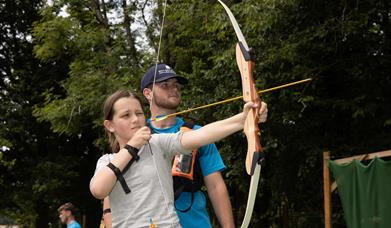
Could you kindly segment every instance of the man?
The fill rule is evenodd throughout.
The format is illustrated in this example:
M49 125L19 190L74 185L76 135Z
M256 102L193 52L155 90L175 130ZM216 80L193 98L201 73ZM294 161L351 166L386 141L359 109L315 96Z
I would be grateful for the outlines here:
M58 208L59 217L62 223L67 225L67 228L81 228L80 224L75 220L76 209L74 205L73 204L68 202L62 205Z
M219 152L213 143L198 149L194 170L194 176L199 168L200 178L206 187L216 215L220 223L221 227L235 227L234 224L231 205L227 189L221 174L225 167ZM177 112L176 110L181 101L181 86L187 84L187 79L177 75L173 69L165 64L158 64L155 69L155 66L151 67L145 74L141 82L141 90L149 103L152 118ZM193 186L175 186L176 196L175 205L180 222L183 228L188 228L211 227L211 223L206 208L206 199L204 195L200 190L201 183L193 183ZM154 133L167 133L179 131L181 126L186 123L182 118L173 116L159 121L154 121L148 120L148 124ZM194 129L200 128L200 126L196 125L190 127ZM187 189L195 189L194 191ZM194 177L195 181L198 178Z

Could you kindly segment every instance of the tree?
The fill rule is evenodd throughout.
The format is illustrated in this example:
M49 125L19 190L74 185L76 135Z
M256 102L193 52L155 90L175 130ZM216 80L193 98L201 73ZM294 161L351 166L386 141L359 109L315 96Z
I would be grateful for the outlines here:
M76 172L64 173L63 171L75 165L71 162L65 163L68 157L64 157L57 153L62 150L69 151L74 147L72 143L73 139L68 137L62 137L52 133L48 124L39 124L32 113L35 105L43 104L44 99L42 95L47 88L59 89L57 82L62 80L67 71L67 59L62 59L54 63L42 63L35 58L32 51L33 47L30 30L32 26L32 22L40 18L38 11L42 5L42 1L7 1L1 5L1 19L2 27L1 70L2 74L0 99L2 104L0 108L1 116L0 140L3 150L0 154L1 184L1 201L3 206L0 210L0 215L10 218L16 223L28 227L46 227L51 218L56 217L56 207L62 197L56 194L66 194L64 187L70 184L74 179L79 177Z

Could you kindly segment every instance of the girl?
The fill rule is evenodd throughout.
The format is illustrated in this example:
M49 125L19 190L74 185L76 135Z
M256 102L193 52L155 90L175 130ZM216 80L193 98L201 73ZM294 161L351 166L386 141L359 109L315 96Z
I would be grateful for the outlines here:
M252 108L260 108L259 114L266 115L267 111L265 102L260 107L250 102L245 104L243 112L227 119L209 124L197 130L170 134L152 134L147 126L141 103L138 97L125 90L119 90L107 98L103 108L105 129L114 153L104 155L98 160L95 173L90 183L90 190L94 197L102 199L109 195L113 227L121 227L125 228L134 227L180 227L173 203L173 186L171 172L171 164L175 154L190 154L193 149L214 142L242 129L248 112Z

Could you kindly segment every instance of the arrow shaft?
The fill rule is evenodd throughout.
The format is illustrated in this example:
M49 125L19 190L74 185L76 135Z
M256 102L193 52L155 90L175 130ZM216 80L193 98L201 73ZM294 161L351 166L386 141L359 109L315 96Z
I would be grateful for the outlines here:
M178 112L166 115L160 118L153 118L150 120L155 121L159 121L169 117L178 115L206 108L222 104L237 100L243 98L243 96L239 96L235 97L220 101L208 104L193 108L188 109ZM310 78L307 79L301 80L285 84L274 87L259 91L257 92L260 94L271 92L277 90L306 82L313 80Z

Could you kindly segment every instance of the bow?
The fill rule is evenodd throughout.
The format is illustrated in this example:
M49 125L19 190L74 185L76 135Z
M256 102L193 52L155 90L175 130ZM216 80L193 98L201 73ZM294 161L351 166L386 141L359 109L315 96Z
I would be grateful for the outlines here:
M258 125L258 113L257 109L251 109L247 116L244 128L244 132L246 136L248 144L246 159L246 170L249 175L252 175L251 180L248 199L244 218L241 227L248 227L250 222L254 206L260 174L261 168L261 162L264 158L264 154L262 152L262 147L260 143L260 131ZM234 28L237 37L239 41L236 46L236 60L241 76L242 81L243 99L246 102L252 101L251 102L260 104L260 100L254 84L253 73L254 63L253 56L234 16L228 7L220 0L217 1L223 6L227 13Z

